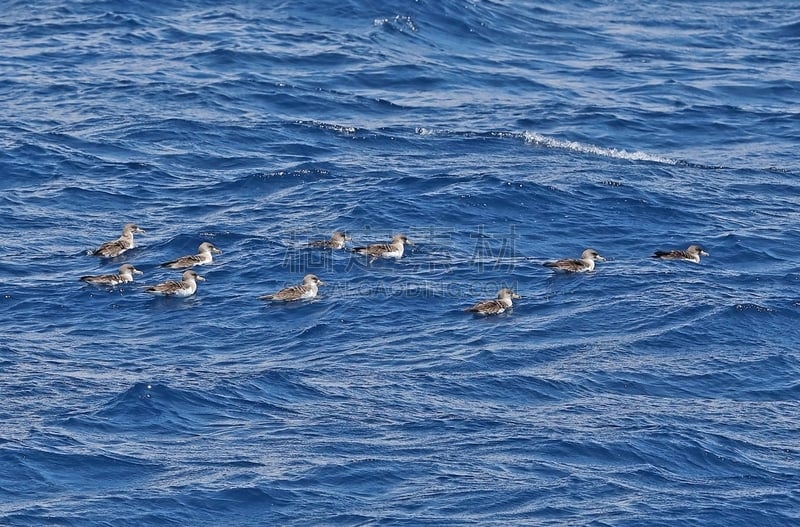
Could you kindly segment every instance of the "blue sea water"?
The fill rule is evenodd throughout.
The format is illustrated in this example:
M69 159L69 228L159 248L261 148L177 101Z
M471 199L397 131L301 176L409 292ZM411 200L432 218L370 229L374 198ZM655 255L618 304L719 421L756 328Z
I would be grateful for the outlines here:
M800 524L800 268L796 254L800 243L800 14L792 1L404 1L183 2L13 1L4 3L0 42L0 525L307 525L788 526ZM205 239L222 249L192 298L151 298L142 287L179 276L158 264L193 251ZM398 262L303 248L308 240L328 237L335 229L347 230L356 245L386 241L400 231L416 242ZM314 301L280 306L256 299L312 273L327 281ZM109 261L88 255L132 220L144 229L134 250ZM575 257L588 246L607 256L591 274L559 275L540 265L552 258ZM522 295L511 312L482 319L463 310L507 285ZM79 276L113 272L126 261L145 272L135 283L111 289L85 286ZM653 261L652 251L700 243L711 255L698 263Z

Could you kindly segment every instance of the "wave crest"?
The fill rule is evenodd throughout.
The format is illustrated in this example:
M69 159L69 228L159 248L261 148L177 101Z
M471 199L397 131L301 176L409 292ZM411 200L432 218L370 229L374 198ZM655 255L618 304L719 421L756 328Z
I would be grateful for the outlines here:
M682 164L680 161L663 156L648 153L639 151L630 152L614 148L602 147L591 144L583 143L575 141L563 140L545 136L539 133L526 131L523 135L525 142L545 147L568 150L576 152L633 161L642 161L672 165L677 165Z

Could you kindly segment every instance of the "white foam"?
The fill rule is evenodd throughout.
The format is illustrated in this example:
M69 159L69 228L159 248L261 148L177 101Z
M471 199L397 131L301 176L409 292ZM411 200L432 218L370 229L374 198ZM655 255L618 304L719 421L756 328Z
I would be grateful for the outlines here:
M550 148L564 149L576 152L633 161L643 161L673 165L680 164L677 160L661 156L638 151L630 152L613 148L602 147L590 144L582 143L575 141L562 140L548 137L538 133L526 131L523 135L526 142L545 147Z
M438 135L442 133L438 130L422 127L418 127L415 129L415 133L419 135L426 136Z
M409 30L415 32L419 30L410 16L397 15L392 18L377 18L373 20L373 25L377 27L384 26L388 26L399 31Z

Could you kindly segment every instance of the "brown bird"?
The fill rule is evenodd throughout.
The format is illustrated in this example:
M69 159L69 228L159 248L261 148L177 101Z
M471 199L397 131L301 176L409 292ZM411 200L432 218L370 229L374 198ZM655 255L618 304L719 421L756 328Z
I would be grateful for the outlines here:
M115 286L124 283L133 282L134 280L133 275L140 275L144 273L130 264L124 264L119 267L118 274L94 275L80 277L80 280L90 284L99 285Z
M666 251L658 250L651 256L654 258L666 260L681 260L690 261L696 263L700 263L701 256L709 256L709 253L703 250L703 248L697 245L691 245L685 250L670 250Z
M291 301L311 299L317 296L318 290L318 286L326 284L316 276L312 274L307 274L304 279L302 284L287 287L273 294L263 295L257 298L264 300Z
M387 244L375 244L367 246L357 247L353 248L353 251L362 254L368 255L374 258L384 257L385 258L394 258L398 259L402 257L404 252L404 245L414 245L404 234L398 234L393 237L391 242Z
M563 259L545 262L544 266L567 272L584 272L593 271L595 267L595 261L605 261L605 258L600 255L596 250L589 248L584 250L580 258L581 259Z
M205 279L192 270L187 270L183 272L181 281L169 281L153 286L147 287L144 291L149 293L164 296L186 297L195 294L197 287L197 281L204 281Z
M488 315L501 314L512 307L512 299L518 299L522 297L508 288L503 288L499 291L496 299L485 300L478 303L471 307L466 309L466 311L484 315Z
M329 240L319 240L313 241L308 244L309 247L326 249L343 249L346 242L351 240L351 237L341 231L335 231Z
M162 267L166 267L174 269L189 268L194 266L207 264L213 262L213 254L221 254L222 251L209 242L204 242L199 245L198 254L186 256L161 264Z
M133 223L128 223L123 228L121 236L116 240L111 241L104 243L91 254L94 255L109 258L118 256L130 249L135 248L133 233L142 233L146 232Z

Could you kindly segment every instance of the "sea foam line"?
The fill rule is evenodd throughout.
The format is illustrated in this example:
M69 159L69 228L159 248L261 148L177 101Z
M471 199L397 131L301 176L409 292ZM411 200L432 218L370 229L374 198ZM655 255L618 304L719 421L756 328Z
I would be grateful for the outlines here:
M643 161L674 165L681 164L678 160L638 151L630 152L613 148L608 148L574 141L562 140L548 137L538 133L525 131L523 135L526 142L550 148L564 149L576 152L627 160L636 161Z

